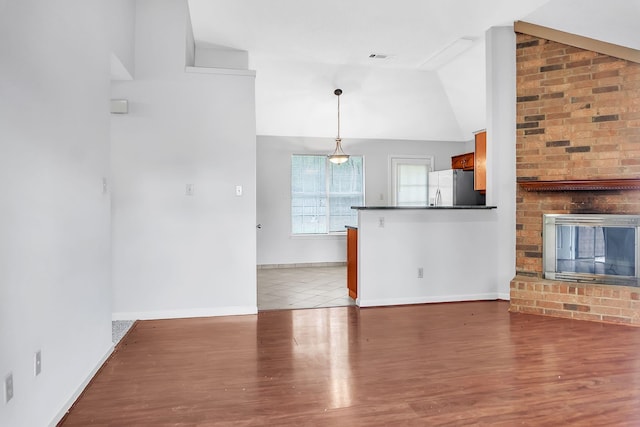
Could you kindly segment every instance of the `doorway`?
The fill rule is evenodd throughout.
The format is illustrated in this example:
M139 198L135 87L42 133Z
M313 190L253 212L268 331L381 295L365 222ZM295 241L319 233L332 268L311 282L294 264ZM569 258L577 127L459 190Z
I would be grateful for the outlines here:
M390 156L390 188L391 202L392 206L426 206L428 203L428 176L429 172L433 171L433 157L415 156Z

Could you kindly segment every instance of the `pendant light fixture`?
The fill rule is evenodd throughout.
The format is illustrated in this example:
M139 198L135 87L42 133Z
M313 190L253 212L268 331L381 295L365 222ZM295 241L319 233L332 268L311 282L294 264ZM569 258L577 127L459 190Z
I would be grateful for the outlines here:
M340 96L342 93L342 89L337 89L333 92L338 98L338 113L337 130L336 147L333 153L328 156L329 162L336 164L341 164L347 162L350 156L344 153L341 145L340 130Z

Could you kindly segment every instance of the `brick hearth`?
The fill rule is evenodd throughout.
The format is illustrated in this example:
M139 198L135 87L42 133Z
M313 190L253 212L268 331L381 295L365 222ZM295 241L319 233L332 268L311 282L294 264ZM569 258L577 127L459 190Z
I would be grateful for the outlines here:
M518 182L633 178L640 178L640 64L523 34L517 34L517 123L516 156ZM586 284L547 280L542 278L542 213L595 213L640 214L640 190L580 191L526 191L519 186L516 203L516 276L510 284L511 311L597 321L640 325L640 289L632 287Z

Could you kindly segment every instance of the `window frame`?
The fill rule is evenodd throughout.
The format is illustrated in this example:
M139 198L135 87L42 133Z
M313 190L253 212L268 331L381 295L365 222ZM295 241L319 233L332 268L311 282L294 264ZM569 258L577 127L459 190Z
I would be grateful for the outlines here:
M327 202L325 219L326 223L326 229L330 230L330 225L331 217L330 212L331 206L329 202L330 196L329 187L330 189L330 176L329 172L331 165L326 154L306 153L292 153L290 159L290 167L289 176L290 180L289 197L289 232L290 238L298 239L335 238L341 238L346 235L346 228L340 231L328 231L324 233L293 233L293 179L292 172L293 158L296 156L306 156L323 157L325 160L325 193ZM362 204L364 205L366 198L365 186L366 182L365 172L366 168L365 163L365 155L351 154L350 157L357 157L361 159L362 165Z

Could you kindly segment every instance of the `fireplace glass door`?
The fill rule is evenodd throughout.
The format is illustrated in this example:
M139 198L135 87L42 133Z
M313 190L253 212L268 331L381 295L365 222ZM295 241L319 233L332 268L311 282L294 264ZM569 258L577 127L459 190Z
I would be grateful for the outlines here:
M636 216L608 215L545 215L545 223L543 237L545 278L564 280L585 281L604 283L634 285L638 284L638 222Z
M561 272L567 272L624 276L635 276L634 254L635 250L635 229L619 227L599 227L564 225L556 225L556 248L557 270Z

